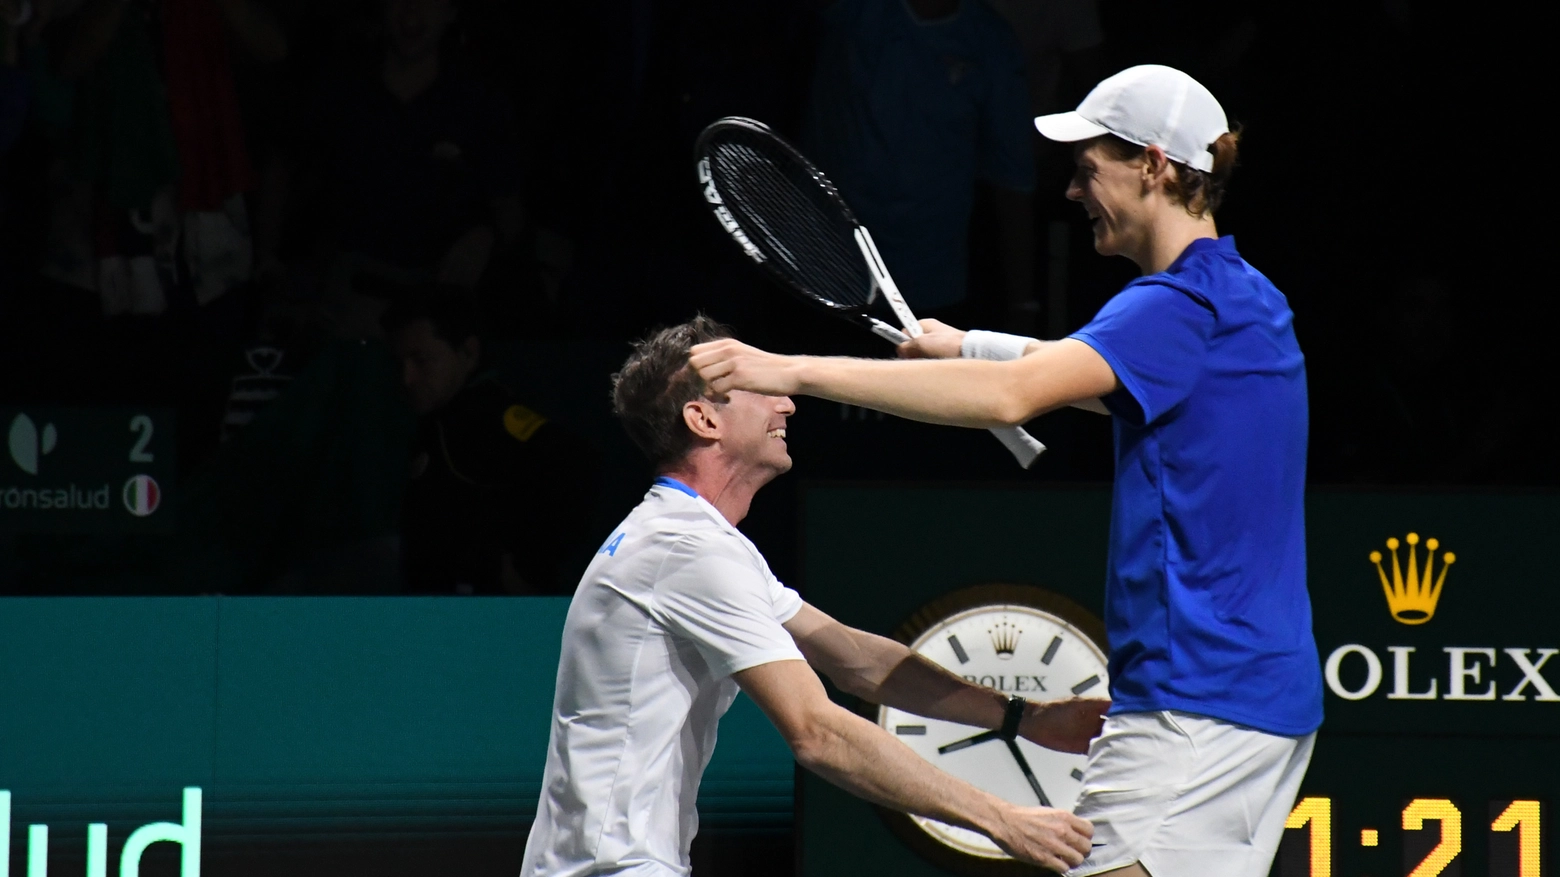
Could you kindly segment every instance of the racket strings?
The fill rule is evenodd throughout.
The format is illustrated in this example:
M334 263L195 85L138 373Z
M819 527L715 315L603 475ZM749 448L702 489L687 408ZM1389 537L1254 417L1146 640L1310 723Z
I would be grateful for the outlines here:
M853 237L854 226L807 168L762 142L755 144L729 140L714 144L710 151L711 171L724 201L745 233L771 259L772 265L817 298L848 307L866 306L872 294L872 279Z

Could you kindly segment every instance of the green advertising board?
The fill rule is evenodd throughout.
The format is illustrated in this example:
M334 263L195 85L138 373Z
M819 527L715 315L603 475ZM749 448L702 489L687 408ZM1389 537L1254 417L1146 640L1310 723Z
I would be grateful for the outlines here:
M1560 516L1560 496L1527 495L1319 492L1308 496L1308 566L1316 638L1326 674L1325 720L1303 790L1273 870L1281 877L1459 877L1534 877L1556 867L1555 803L1560 802L1560 602L1548 538ZM1036 586L1101 615L1110 495L1102 488L1008 487L889 487L812 485L803 496L803 569L806 599L848 624L888 635L948 592L983 584ZM933 876L961 872L958 865L934 864L906 843L876 809L809 775L799 783L799 873L808 877L881 873Z
M0 598L0 812L0 876L10 847L11 874L63 873L129 877L147 838L179 839L186 855L192 841L210 853L253 845L367 841L381 846L417 838L502 838L521 849L540 793L561 635L567 598L211 598ZM793 765L784 742L750 700L739 698L727 716L698 800L705 826L720 830L783 829L791 823ZM188 864L171 872L196 877Z

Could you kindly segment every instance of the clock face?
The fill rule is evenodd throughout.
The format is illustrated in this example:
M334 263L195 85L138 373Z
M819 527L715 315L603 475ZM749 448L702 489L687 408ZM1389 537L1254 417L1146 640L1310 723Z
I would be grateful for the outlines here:
M975 683L1037 702L1080 696L1108 697L1106 656L1094 638L1055 612L1016 601L973 606L929 619L929 625L908 643L914 651L953 673ZM938 768L1010 802L1026 806L1046 805L1071 810L1078 798L1086 756L1052 751L1021 738L1016 742L1040 786L1038 791L1028 782L1004 741L992 740L963 748L949 747L986 729L922 717L889 707L879 707L878 724ZM914 825L941 844L968 856L989 860L1012 860L984 835L919 816L909 816ZM1032 591L1054 598L1039 589L999 586L1011 600L1012 592Z

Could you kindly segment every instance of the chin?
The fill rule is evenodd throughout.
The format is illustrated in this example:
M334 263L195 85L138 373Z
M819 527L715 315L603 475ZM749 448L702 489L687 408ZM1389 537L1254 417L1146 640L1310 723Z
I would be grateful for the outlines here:
M1112 256L1117 254L1117 249L1110 240L1108 236L1099 232L1095 232L1093 238L1093 246L1097 253L1106 256Z

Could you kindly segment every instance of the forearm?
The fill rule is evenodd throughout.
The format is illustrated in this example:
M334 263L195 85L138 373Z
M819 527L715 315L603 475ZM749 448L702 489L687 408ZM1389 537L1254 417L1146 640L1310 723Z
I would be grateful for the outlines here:
M970 427L989 427L1016 424L1029 419L1032 406L1021 396L1012 363L969 360L873 360L832 357L797 357L800 393L882 411L916 421Z
M991 332L972 331L965 334L960 346L961 355L965 358L972 358L1007 361L1036 353L1057 342ZM1098 396L1072 401L1068 403L1071 407L1109 416L1109 411Z
M842 625L806 606L789 628L810 663L828 676L841 689L871 703L890 706L922 716L986 728L998 728L1003 722L1007 698L997 691L974 684L928 660L898 641Z
M804 751L796 753L799 762L828 781L860 797L889 808L924 816L992 835L1002 819L1003 801L939 770L873 724L838 707L819 719L816 740Z
M1000 692L965 680L906 648L903 656L870 692L861 694L864 699L929 718L949 721L981 728L998 728L1002 724L1008 698Z

